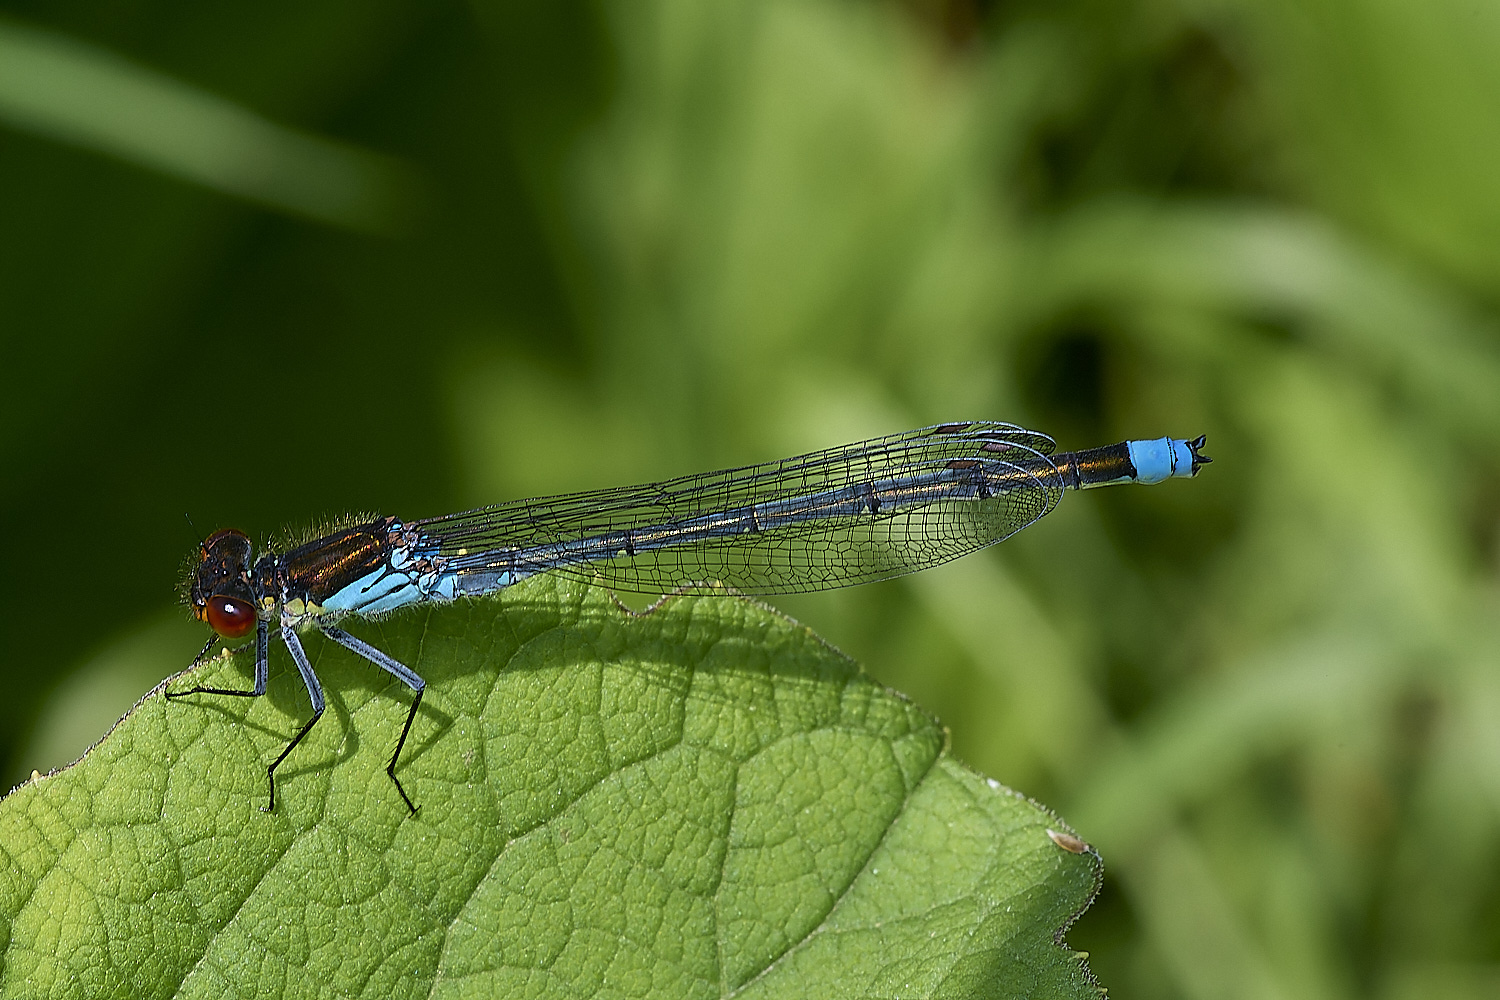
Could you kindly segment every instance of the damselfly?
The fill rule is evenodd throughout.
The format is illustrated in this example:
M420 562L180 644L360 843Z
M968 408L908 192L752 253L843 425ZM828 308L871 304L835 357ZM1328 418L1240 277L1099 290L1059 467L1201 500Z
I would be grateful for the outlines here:
M948 423L773 462L642 485L508 502L422 521L379 516L283 551L256 556L247 535L230 528L207 537L187 587L193 613L215 631L195 665L221 640L255 635L255 674L251 690L195 687L167 697L202 694L260 697L267 686L269 631L274 622L310 695L313 713L268 768L268 810L275 808L275 771L318 721L325 710L324 693L297 633L314 629L401 680L415 694L386 771L409 810L416 809L396 775L396 766L422 700L426 681L407 666L338 627L341 617L380 614L408 606L490 594L540 572L562 573L630 592L658 593L699 584L722 583L748 594L781 594L822 590L885 579L929 568L1003 540L1053 510L1065 490L1193 476L1210 459L1200 453L1205 438L1134 441L1058 455L1049 436L1002 422Z

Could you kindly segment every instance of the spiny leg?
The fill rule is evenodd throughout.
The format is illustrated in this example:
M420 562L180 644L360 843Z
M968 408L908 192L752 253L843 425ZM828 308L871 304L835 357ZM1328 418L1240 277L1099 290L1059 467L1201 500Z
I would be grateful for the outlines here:
M176 699L199 693L245 697L259 697L265 693L268 674L268 640L267 623L262 619L257 625L254 685L251 690L229 689L198 686L184 691L169 691L164 695L169 699ZM217 634L212 637L194 660L189 669L199 664L214 646L221 640Z
M415 695L386 771L413 816L417 810L395 774L396 765L415 718L425 690L425 680L403 664L367 643L332 625L319 623L318 627L326 636L396 677L414 691Z
M215 632L210 637L204 646L191 662L188 669L192 669L198 666L207 657L209 653L221 640L221 636Z
M269 800L265 812L274 811L274 771L288 756L319 720L325 709L325 699L321 685L294 630L290 625L283 622L281 629L282 636L308 691L313 709L313 715L298 731L276 759L268 767Z

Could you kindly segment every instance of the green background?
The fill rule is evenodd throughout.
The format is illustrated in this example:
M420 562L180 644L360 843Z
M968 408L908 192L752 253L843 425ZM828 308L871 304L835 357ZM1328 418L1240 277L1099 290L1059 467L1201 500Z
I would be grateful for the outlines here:
M124 2L0 5L0 524L0 750L13 780L70 760L155 681L164 656L186 662L204 636L172 608L173 588L199 531L235 524L259 539L353 509L422 516L520 495L602 486L761 460L946 419L1009 418L1050 431L1064 447L1206 431L1216 464L1195 482L1081 495L1003 548L906 581L776 602L947 722L960 758L1060 811L1106 858L1105 894L1069 935L1116 997L1487 997L1500 987L1500 325L1500 9L1463 0L1014 4L798 2L157 4Z

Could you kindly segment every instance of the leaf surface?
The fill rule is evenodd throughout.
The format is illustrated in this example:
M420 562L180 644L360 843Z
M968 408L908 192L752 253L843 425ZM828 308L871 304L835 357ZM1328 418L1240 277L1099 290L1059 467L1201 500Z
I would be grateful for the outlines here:
M370 665L313 634L306 641L329 696L329 712L278 772L276 813L265 813L265 767L308 713L306 696L277 644L267 697L165 699L162 692L195 684L249 687L250 654L218 657L156 689L77 765L27 783L0 802L0 910L4 997L696 997L1097 996L1081 958L1055 941L1092 898L1101 872L1096 854L1065 851L1047 834L1056 817L947 757L942 727L799 625L756 603L718 592L673 598L647 614L629 614L598 590L542 578L494 598L351 624L362 636L421 672L430 684L398 771L421 811L409 817L384 771L411 694Z

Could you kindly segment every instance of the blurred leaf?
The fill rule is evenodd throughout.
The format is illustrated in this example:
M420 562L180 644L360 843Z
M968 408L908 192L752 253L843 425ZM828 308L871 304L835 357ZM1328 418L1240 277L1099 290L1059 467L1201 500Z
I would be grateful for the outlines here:
M1492 298L1500 285L1495 263L1500 245L1500 145L1494 141L1493 109L1500 100L1500 7L1468 0L1439 0L1418 4L1357 0L1184 0L1182 6L1219 26L1229 38L1252 87L1257 125L1270 132L1268 156L1282 184L1330 211L1359 232L1378 233L1410 255L1422 257Z
M1286 325L1404 387L1427 409L1444 415L1458 432L1485 441L1500 436L1500 360L1495 323L1448 290L1318 218L1273 208L1215 203L1167 205L1115 198L1087 206L1039 228L1015 276L1018 303L1044 317L1082 301L1110 300L1124 308L1191 308ZM1219 354L1230 346L1213 342L1180 344L1196 353Z
M541 579L497 599L403 615L361 631L431 680L400 774L422 810L409 818L382 768L405 708L370 665L313 641L332 710L280 772L277 813L263 815L264 763L305 715L293 677L278 669L268 698L167 703L158 688L77 766L27 783L0 805L0 902L7 944L0 993L20 997L259 995L500 996L518 995L671 996L1097 996L1080 958L1056 942L1097 889L1098 857L1067 837L1049 838L1054 816L946 757L942 729L795 623L733 596L680 597L641 617L623 612L600 591ZM221 656L199 668L204 683L245 686L246 657Z
M1335 634L1301 649L1277 651L1276 665L1254 664L1237 676L1216 679L1201 690L1188 692L1143 728L1146 736L1116 755L1108 767L1081 790L1079 808L1123 850L1143 850L1172 822L1176 807L1195 802L1248 769L1256 759L1277 754L1315 732L1332 730L1334 717L1372 714L1388 685L1395 657L1370 644L1362 648L1344 634Z
M54 33L0 19L0 118L17 127L114 156L153 170L284 211L355 230L384 231L399 226L411 209L412 179L398 161L275 124L231 102L106 51Z
M104 647L58 687L47 701L29 741L18 757L24 775L32 770L49 771L76 761L139 701L141 691L148 689L161 678L163 664L188 662L202 646L193 628L185 627L186 617L179 609Z

